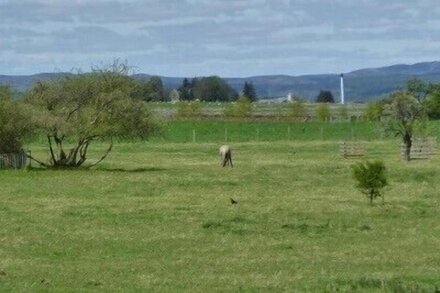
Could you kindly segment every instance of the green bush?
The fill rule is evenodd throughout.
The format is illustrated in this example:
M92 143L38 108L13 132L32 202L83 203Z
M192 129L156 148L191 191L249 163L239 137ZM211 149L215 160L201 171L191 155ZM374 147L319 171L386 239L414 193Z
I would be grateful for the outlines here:
M316 116L318 120L322 121L326 121L330 120L330 108L328 104L326 103L319 103L316 108Z
M196 117L201 115L202 111L202 106L200 102L198 101L192 101L190 102L179 102L177 105L177 116L180 117Z
M293 102L288 105L288 113L290 117L298 118L302 118L306 116L307 112L306 107L304 102L300 100L294 100Z
M248 98L244 97L240 97L238 101L237 102L233 102L229 104L228 105L224 111L224 115L228 117L251 117L253 109L252 108L252 104Z
M379 102L369 102L363 112L363 114L366 120L369 121L379 121L384 111L384 107L383 103Z
M432 119L440 119L440 85L435 85L437 86L433 86L433 89L431 95L427 98L425 106L426 106L428 116Z
M383 194L381 191L383 187L387 186L388 184L386 176L386 169L382 161L368 161L365 163L358 163L353 166L353 173L354 177L357 182L357 186L361 191L363 193L368 196L372 205L374 198L381 196L384 200Z
M0 153L17 153L22 152L22 141L26 135L28 135L31 131L32 124L27 116L24 107L20 102L14 101L11 99L12 93L8 87L1 86L0 89Z
M347 120L348 118L348 110L346 105L341 105L343 106L338 107L338 113L339 119L343 120Z

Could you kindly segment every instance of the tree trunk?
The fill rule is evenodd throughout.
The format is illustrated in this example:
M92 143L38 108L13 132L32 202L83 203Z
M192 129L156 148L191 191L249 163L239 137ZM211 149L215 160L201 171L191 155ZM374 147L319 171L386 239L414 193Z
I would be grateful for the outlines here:
M407 133L405 133L404 137L403 135L403 140L405 147L404 158L406 161L410 161L411 160L411 156L412 140L411 134Z
M66 154L63 143L65 136L58 137L55 133L55 135L47 135L48 146L49 146L50 157L49 164L36 159L29 154L26 156L30 159L36 162L41 166L47 168L76 168L81 167L85 163L87 159L87 155L89 147L93 140L99 136L90 135L84 138L80 138L75 146L71 148L67 156ZM110 137L110 144L107 150L103 154L101 158L96 162L86 167L89 168L98 164L104 160L111 151L113 146L113 141ZM57 145L55 150L54 145Z

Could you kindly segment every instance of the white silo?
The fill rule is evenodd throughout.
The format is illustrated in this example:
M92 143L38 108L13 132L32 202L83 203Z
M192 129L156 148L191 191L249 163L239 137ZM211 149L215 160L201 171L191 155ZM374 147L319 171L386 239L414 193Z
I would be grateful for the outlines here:
M345 104L344 88L344 76L342 73L340 76L340 84L341 100L341 104Z

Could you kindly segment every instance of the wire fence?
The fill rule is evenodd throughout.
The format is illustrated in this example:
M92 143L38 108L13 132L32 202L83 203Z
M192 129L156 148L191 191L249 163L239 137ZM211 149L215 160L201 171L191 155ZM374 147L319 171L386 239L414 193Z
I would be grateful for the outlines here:
M222 122L204 121L202 122L181 121L169 123L165 128L165 132L162 137L153 139L158 140L172 142L197 143L212 142L260 142L302 140L332 140L336 141L345 140L374 140L386 138L386 135L382 129L373 123L314 123L258 122Z

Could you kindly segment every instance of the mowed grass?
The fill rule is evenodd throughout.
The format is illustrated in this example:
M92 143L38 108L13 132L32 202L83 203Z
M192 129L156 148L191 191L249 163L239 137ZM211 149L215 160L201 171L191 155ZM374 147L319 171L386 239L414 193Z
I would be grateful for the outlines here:
M234 169L219 168L218 144L138 143L119 143L104 164L90 171L0 171L0 291L82 291L93 290L110 291L211 292L240 291L248 292L291 291L331 292L338 291L433 292L440 284L440 228L439 157L428 161L400 162L397 141L370 142L368 159L383 158L389 171L390 187L386 189L384 205L380 199L371 207L366 198L355 189L350 167L354 161L341 159L338 155L338 144L334 141L285 141L281 142L257 142L233 144ZM33 145L34 154L43 155L42 146ZM231 197L239 201L235 206L230 204Z

